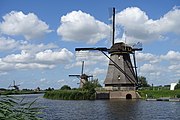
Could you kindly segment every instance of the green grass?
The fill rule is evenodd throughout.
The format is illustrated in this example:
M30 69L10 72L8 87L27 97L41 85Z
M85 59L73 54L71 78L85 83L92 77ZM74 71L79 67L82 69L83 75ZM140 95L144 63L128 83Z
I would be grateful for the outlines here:
M146 94L147 94L147 98L159 98L163 97L176 98L180 96L180 90L173 90L175 91L167 90L140 90L138 91L141 96L141 97L145 99L146 98Z
M74 90L56 90L52 91L48 91L44 94L44 98L52 99L67 100L90 100L95 99L95 94L90 92L91 91Z

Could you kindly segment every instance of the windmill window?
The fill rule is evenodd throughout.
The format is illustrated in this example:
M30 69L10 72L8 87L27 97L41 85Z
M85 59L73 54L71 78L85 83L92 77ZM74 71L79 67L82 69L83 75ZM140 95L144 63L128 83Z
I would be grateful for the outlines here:
M119 54L118 59L119 61L121 58Z
M118 74L118 80L122 79L121 78L120 74L119 76Z

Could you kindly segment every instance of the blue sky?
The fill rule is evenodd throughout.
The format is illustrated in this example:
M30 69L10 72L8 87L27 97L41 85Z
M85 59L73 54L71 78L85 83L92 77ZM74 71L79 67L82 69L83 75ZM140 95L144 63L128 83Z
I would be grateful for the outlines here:
M157 1L153 0L149 1L145 0L100 0L96 1L80 0L76 2L72 1L44 0L33 1L27 0L16 0L12 1L8 0L1 0L0 3L0 88L7 88L14 80L19 84L21 89L26 88L34 88L39 87L43 89L50 87L59 88L66 83L72 87L78 87L79 80L75 78L69 78L68 74L79 74L81 70L81 61L85 60L85 72L88 74L94 75L94 78L98 78L102 85L107 71L108 59L99 52L93 52L77 53L73 50L77 47L86 47L103 46L108 47L111 45L110 34L109 8L116 7L116 24L117 28L116 33L116 41L124 41L125 37L128 44L135 43L139 41L143 43L143 51L136 54L137 58L138 70L139 75L145 76L150 84L159 85L169 84L172 82L177 82L180 78L180 29L180 2L177 0L159 0ZM126 36L124 33L126 30Z

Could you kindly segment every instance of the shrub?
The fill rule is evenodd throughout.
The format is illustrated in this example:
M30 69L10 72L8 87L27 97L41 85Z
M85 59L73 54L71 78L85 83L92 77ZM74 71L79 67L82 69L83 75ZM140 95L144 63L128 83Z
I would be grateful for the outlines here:
M180 89L180 79L178 83L175 87L175 89Z
M180 94L179 95L178 93L177 98L180 98Z
M61 90L71 90L71 87L67 85L65 85L61 87Z

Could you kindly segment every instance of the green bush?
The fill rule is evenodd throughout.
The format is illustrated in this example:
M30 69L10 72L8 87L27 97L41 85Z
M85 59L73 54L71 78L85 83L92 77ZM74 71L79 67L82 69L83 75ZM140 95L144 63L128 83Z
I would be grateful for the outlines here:
M65 85L61 87L61 90L71 90L71 87L67 85Z
M178 89L180 89L180 79L178 83L175 87L176 91Z
M177 94L177 98L180 98L180 94Z

